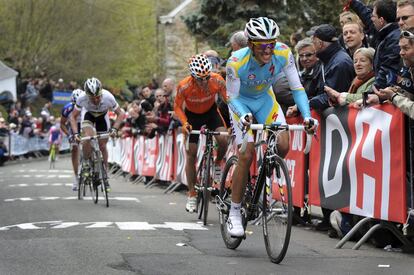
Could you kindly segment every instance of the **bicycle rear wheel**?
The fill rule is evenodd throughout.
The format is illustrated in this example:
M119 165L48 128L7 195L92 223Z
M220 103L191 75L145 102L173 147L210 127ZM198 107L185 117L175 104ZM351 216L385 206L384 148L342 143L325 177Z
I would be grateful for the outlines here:
M227 160L222 177L220 185L219 197L216 202L219 212L220 229L223 240L227 248L231 249L235 249L239 246L243 239L241 238L235 238L231 237L227 230L227 222L229 215L231 204L231 186L232 178L234 170L237 165L238 160L237 156L232 156ZM243 223L246 225L246 222Z
M270 178L266 176L266 184L264 185L262 214L262 222L264 239L267 253L270 259L274 263L280 263L285 256L289 245L292 223L293 208L291 182L286 164L283 159L275 155L275 163L271 168Z

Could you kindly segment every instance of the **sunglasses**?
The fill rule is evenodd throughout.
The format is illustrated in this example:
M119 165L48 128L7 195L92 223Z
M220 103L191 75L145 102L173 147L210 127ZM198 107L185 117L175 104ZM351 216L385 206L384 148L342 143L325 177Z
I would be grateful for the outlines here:
M409 15L398 17L396 18L396 22L399 22L400 20L404 21L409 20L407 19L413 16L414 16L414 14L410 15Z
M204 78L193 76L196 80L201 82L206 81L208 81L209 80L211 76L209 74L208 76Z
M314 55L316 54L314 53L307 53L303 54L299 54L299 58L303 58L301 59L305 58L309 58Z
M275 47L276 41L271 42L269 43L270 42L255 41L251 41L252 44L256 46L261 47L259 48L263 51L267 49L269 46L270 50L273 50Z
M400 35L400 38L403 38L401 37L409 39L414 39L414 34L408 31L402 31Z

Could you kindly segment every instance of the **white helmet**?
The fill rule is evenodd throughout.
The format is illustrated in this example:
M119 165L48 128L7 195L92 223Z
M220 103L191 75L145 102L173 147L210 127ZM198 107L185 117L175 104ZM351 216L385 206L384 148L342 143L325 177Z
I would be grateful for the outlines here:
M76 101L78 98L83 92L81 89L76 89L74 90L73 91L71 97L72 102L76 102Z
M84 90L88 96L98 96L102 94L102 85L100 81L97 78L93 77L88 79L87 79L84 84Z
M279 35L280 33L279 28L275 21L269 18L265 17L259 17L257 18L251 18L247 24L246 23L245 31L245 35L251 40L269 40L276 39Z
M189 66L189 70L192 76L199 79L203 79L207 78L210 74L212 67L211 63L207 56L206 56L202 54L198 54L190 58L188 66Z

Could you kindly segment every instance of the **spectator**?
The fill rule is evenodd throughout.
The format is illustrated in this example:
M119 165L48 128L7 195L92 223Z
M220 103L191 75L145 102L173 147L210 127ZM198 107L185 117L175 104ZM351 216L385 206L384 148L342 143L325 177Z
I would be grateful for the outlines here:
M346 49L351 58L353 58L353 56L356 50L363 47L364 45L364 41L365 35L363 29L361 25L357 23L352 22L350 23L346 23L342 28L342 33Z
M8 132L9 132L5 119L2 117L0 117L0 140L3 136L4 137L8 136Z
M242 48L247 47L247 42L248 40L244 33L244 31L236 31L238 32L234 32L231 36L229 42L232 49L232 51L236 51Z
M409 91L400 86L392 86L380 90L375 92L381 100L388 100L397 107L401 109L401 111L412 119L414 119L414 107L413 94ZM410 71L414 70L414 28L411 29L402 32L399 44L401 48L400 54L403 61L405 67ZM411 84L414 80L413 75L409 73Z
M396 17L396 21L398 24L401 30L407 30L413 28L414 28L414 1L412 0L399 0L397 4Z
M0 166L3 166L5 161L7 161L7 155L6 155L8 151L6 145L5 146L4 141L1 137L0 139Z
M25 137L26 138L33 137L34 133L33 131L34 129L32 121L32 113L28 111L25 114L21 123L21 127L19 133L21 135Z
M142 89L141 94L143 98L144 99L149 103L153 106L152 107L154 106L155 98L152 92L152 91L149 86L147 86Z
M221 58L220 58L218 53L214 50L208 50L203 53L203 54L208 57L212 65L212 72L219 73L220 73L221 69Z
M53 99L53 86L48 78L44 78L43 80L43 84L39 91L39 92L41 96L49 101L52 101Z
M374 82L373 62L375 51L373 48L359 48L354 55L354 65L356 76L347 92L340 93L331 88L326 85L325 90L329 96L332 103L342 105L348 104L357 101L362 101L363 93L371 91L371 87Z
M64 81L62 78L59 78L56 84L55 89L59 91L63 91L65 90L65 86Z
M172 110L171 105L168 101L168 97L165 93L163 89L157 89L155 92L155 97L156 99L154 108L152 114L148 115L147 116L147 120L148 122L157 124L157 128L156 129L158 133L163 134L167 132L168 130L169 124L170 126L171 117L169 112Z
M42 130L45 131L49 130L50 126L50 119L51 115L50 111L51 109L52 103L53 102L49 101L48 102L47 101L41 111L40 115L42 118L43 123L42 126Z
M306 92L309 99L310 99L318 94L318 87L322 86L320 85L321 77L321 64L319 60L316 55L316 51L311 38L306 38L300 41L299 41L295 48L298 53L300 65L305 69L301 73L301 80Z
M348 11L343 11L339 16L339 22L341 27L348 23L354 23L359 22L363 23L361 21L355 13Z
M298 42L303 38L301 33L302 29L299 30L291 34L289 39L290 41L291 47L294 48L295 48Z
M342 47L340 45L337 40L335 27L324 23L317 28L312 38L312 41L314 45L317 57L320 59L322 65L321 69L322 71L321 76L323 80L322 84L330 87L340 92L347 92L355 74L352 60ZM318 87L318 94L311 99L309 104L312 109L322 110L329 107L328 96L324 91L324 87Z
M374 86L378 88L383 88L396 84L396 77L399 67L400 58L399 53L400 50L398 45L400 32L399 27L396 21L396 3L391 0L378 0L374 2L372 11L359 0L349 0L350 6L358 15L364 24L369 30L369 34L376 36L375 45L376 54L373 63L375 75L375 81ZM378 99L375 95L377 101L378 103Z
M26 106L29 104L30 104L35 101L35 100L39 94L39 92L36 88L36 82L34 79L30 79L28 84L27 84L25 93L22 94L21 97L24 106Z
M166 94L168 96L168 100L171 105L174 101L175 96L176 92L175 87L175 83L173 79L171 78L166 78L162 83L162 88L165 92L165 96Z

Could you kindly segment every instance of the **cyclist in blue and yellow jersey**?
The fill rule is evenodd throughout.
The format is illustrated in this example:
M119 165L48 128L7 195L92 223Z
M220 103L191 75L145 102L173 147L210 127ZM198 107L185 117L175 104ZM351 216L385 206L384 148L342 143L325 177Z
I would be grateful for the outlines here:
M239 146L242 142L242 134L244 127L248 127L252 122L254 117L258 123L271 123L276 122L285 123L285 118L282 110L275 98L272 87L279 74L283 72L286 76L295 101L301 112L309 133L316 129L317 121L311 117L307 95L300 81L292 53L288 46L276 40L279 34L279 28L274 20L264 17L250 19L245 28L245 34L248 39L248 47L233 52L227 63L226 72L226 80L227 92L229 99L228 103L232 120L232 125L235 135L235 140ZM236 237L242 237L244 233L240 209L242 197L245 192L245 185L254 153L253 133L249 130L246 151L238 153L239 161L233 174L232 199L227 228L230 235ZM278 136L277 146L280 157L284 157L289 151L289 133L285 131Z
M75 180L72 186L72 191L77 191L78 185L78 174L79 158L79 154L78 143L74 140L73 135L74 131L72 129L70 125L70 116L74 108L77 98L84 93L81 89L76 89L72 91L71 102L67 103L62 109L61 114L61 130L66 136L71 137L69 141L71 148L71 156L73 169L75 176ZM78 117L77 122L79 129L80 127L80 117Z

